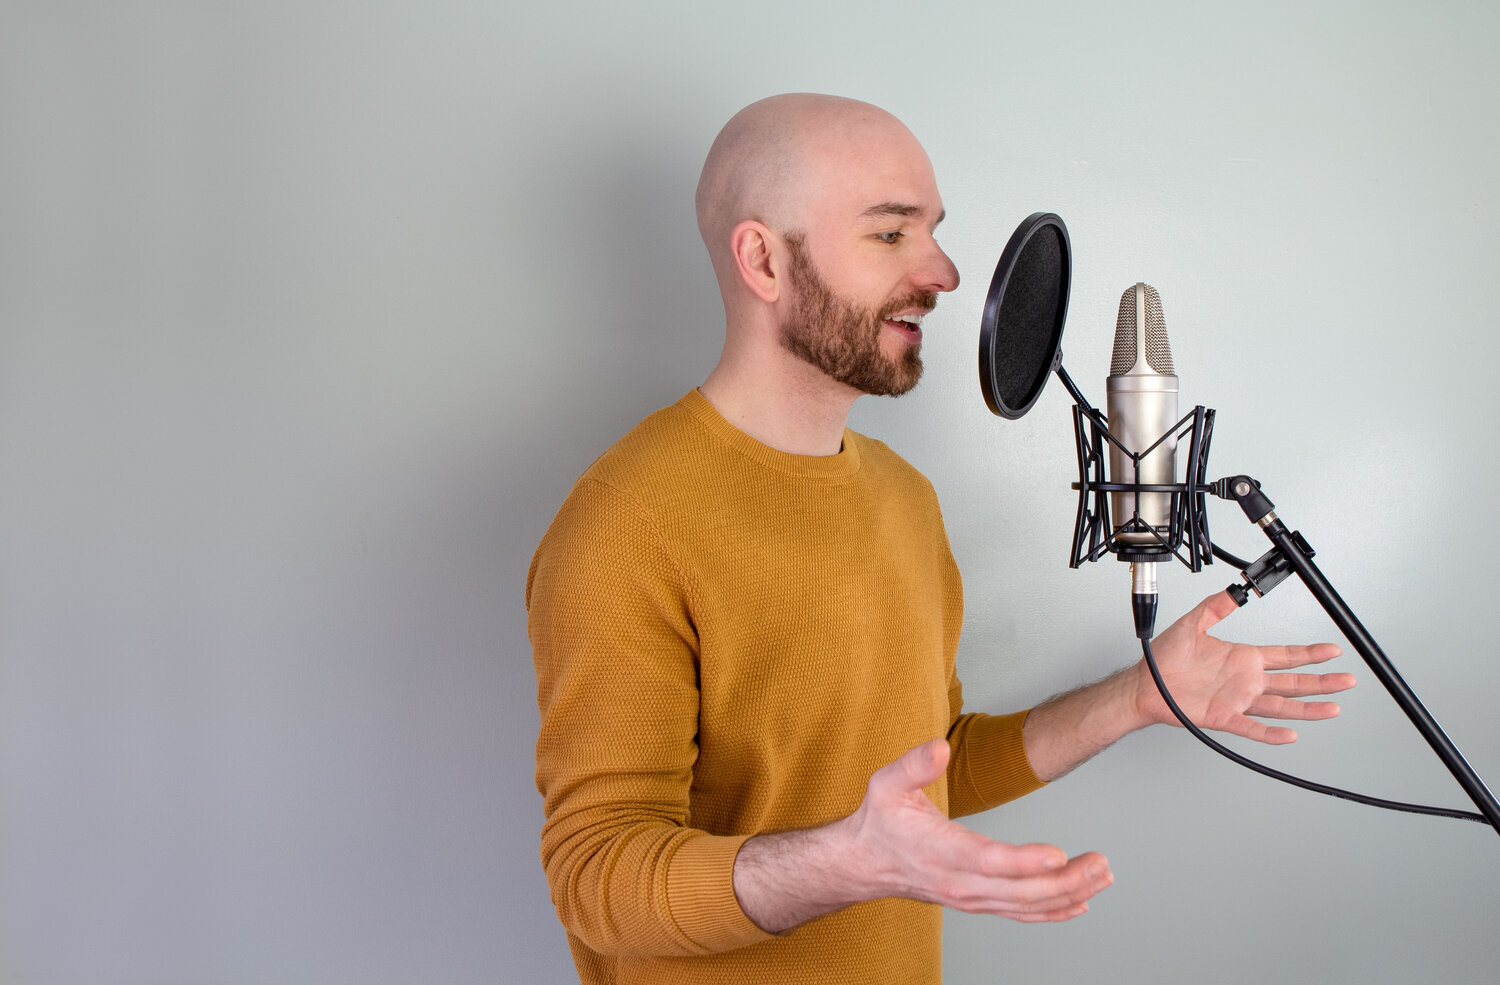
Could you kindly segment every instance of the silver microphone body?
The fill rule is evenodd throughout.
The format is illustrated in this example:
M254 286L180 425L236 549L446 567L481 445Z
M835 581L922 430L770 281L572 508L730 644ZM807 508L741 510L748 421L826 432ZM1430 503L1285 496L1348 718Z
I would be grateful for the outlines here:
M1112 443L1109 448L1109 470L1111 483L1169 485L1175 482L1175 454L1179 380L1175 374L1158 292L1150 286L1140 282L1124 292L1120 305L1110 374L1106 381L1106 405L1109 431L1132 453L1144 452L1155 443L1156 447L1140 459L1138 475L1134 460ZM1161 544L1152 533L1131 522L1135 518L1159 532L1165 541L1171 525L1171 493L1157 492L1111 492L1114 542L1123 547L1148 550Z

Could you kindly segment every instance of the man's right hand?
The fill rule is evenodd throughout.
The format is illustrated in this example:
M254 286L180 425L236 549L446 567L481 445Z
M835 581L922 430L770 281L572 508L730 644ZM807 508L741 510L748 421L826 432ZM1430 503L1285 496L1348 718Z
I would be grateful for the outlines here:
M947 742L937 739L909 751L873 775L858 810L847 817L821 828L757 836L745 842L735 862L734 887L744 912L762 929L778 933L855 902L894 896L935 903L969 912L993 913L1023 922L1062 921L1086 913L1089 899L1114 881L1105 857L1095 852L1069 859L1060 848L1043 844L1013 845L987 838L947 818L922 791L944 775L950 754Z

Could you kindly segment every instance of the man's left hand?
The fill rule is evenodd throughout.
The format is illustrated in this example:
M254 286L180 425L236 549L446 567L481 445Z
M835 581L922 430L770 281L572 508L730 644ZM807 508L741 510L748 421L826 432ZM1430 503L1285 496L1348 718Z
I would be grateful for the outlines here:
M1333 643L1261 646L1223 641L1209 634L1209 630L1237 608L1234 600L1222 591L1210 597L1175 622L1153 642L1153 653L1163 678L1176 703L1198 727L1228 732L1272 745L1296 741L1294 729L1266 724L1257 718L1303 721L1325 720L1339 715L1339 704L1329 701L1305 701L1297 699L1343 691L1355 686L1355 677L1347 673L1285 673L1291 669L1322 663L1342 653ZM1143 659L1138 668L1137 704L1142 715L1152 721L1180 725L1158 692Z

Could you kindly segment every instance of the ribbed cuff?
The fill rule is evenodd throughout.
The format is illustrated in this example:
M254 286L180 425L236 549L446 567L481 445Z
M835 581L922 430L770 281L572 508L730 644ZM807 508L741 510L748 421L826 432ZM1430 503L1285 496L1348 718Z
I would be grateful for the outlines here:
M961 724L961 734L949 736L962 756L957 765L961 775L952 775L954 783L950 785L950 814L955 817L986 810L1028 794L1046 785L1034 772L1026 756L1022 732L1029 710L1006 715L994 716L979 714L965 717Z
M668 904L673 921L686 938L707 953L722 952L768 939L774 936L758 928L743 912L733 888L733 869L737 853L750 836L725 836L701 835L683 841L672 858L667 877Z

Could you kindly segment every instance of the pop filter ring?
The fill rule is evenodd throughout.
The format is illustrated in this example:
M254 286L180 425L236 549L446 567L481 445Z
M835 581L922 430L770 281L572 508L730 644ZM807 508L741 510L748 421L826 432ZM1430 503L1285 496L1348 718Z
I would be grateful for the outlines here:
M979 367L981 389L988 408L997 415L1014 420L1024 415L1039 397L1049 373L1061 366L1060 339L1066 316L1071 268L1071 247L1065 224L1055 213L1035 212L1022 222L1013 233L1002 252L990 284L981 321Z

